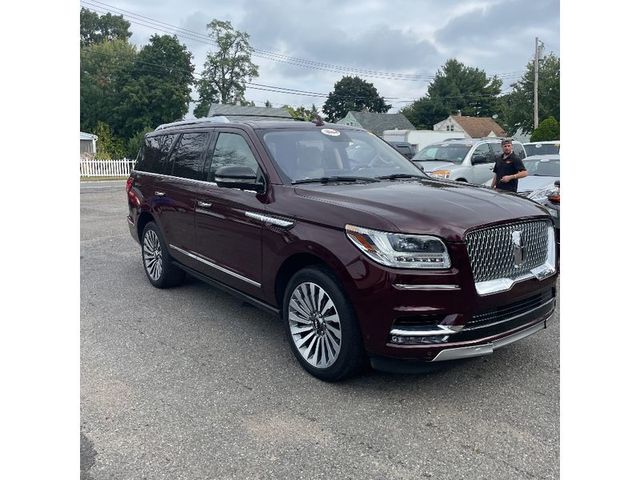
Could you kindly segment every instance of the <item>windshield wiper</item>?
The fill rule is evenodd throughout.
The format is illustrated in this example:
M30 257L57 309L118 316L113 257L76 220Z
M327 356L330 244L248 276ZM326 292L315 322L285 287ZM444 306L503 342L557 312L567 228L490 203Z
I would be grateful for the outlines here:
M425 175L412 174L400 173L395 173L397 174L393 174L382 176L375 177L378 179L383 180L407 179L412 178L426 179L428 177Z
M294 181L291 184L317 183L322 183L324 184L332 182L356 182L360 181L369 183L374 182L379 182L380 180L371 177L351 176L330 176L326 177L322 177L306 179Z

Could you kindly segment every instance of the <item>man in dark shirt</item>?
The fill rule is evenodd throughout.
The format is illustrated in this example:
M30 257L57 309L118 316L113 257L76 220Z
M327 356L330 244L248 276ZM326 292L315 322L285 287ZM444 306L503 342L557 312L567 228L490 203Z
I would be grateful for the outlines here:
M503 152L497 159L493 171L495 172L492 184L492 188L506 191L517 192L518 179L526 177L528 173L521 159L513 153L512 141L509 139L503 139L501 143Z

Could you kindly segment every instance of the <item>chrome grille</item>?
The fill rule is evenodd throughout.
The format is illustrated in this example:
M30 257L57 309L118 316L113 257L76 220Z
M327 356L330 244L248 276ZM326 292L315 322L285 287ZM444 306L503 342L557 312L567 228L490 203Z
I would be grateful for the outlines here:
M548 228L551 224L547 221L531 221L508 224L474 231L466 235L467 249L476 283L503 278L515 279L527 273L532 269L545 263L547 255ZM521 265L517 267L512 234L519 230L524 253Z

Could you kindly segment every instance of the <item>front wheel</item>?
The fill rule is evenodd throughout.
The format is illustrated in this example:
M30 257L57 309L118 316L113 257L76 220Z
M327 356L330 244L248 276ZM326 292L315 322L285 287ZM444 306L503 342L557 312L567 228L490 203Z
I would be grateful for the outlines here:
M283 308L283 317L289 343L296 357L305 370L323 381L337 381L355 374L363 368L366 358L356 318L352 308L332 273L326 269L318 267L302 269L292 277L285 292Z

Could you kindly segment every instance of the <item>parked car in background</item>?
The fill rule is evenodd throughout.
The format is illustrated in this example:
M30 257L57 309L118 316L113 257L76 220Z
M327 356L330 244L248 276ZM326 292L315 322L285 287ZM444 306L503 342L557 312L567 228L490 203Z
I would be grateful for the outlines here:
M537 155L535 156L527 157L523 162L529 173L529 175L523 179L519 180L518 189L518 194L526 197L546 207L553 219L554 227L556 231L556 240L559 247L560 235L560 159L559 155Z
M558 155L560 151L560 141L551 141L533 142L523 143L527 156L538 155L550 155L548 154Z
M437 362L485 355L543 329L555 308L557 266L552 223L547 210L531 201L464 184L429 177L380 138L356 127L310 122L210 117L162 125L145 136L144 145L126 187L129 231L140 247L142 266L151 285L161 289L181 284L186 272L280 317L293 354L305 370L322 380L335 381L356 373L369 362L376 368L389 370L406 361L414 368ZM251 348L254 339L237 338L237 349ZM489 142L481 141L466 147L472 153ZM149 294L144 288L131 295Z
M533 156L529 156L522 161L528 172L528 176L518 181L518 193L527 196L536 191L538 192L548 190L553 190L555 181L560 179L560 159L559 155L537 155Z
M418 165L426 172L435 177L477 184L482 184L493 178L493 169L497 156L502 154L501 139L493 137L480 139L455 139L430 145L421 150L411 160ZM513 141L513 152L522 159L527 156L521 142Z
M393 147L406 158L411 159L416 155L416 151L415 147L411 144L407 142L387 141Z

